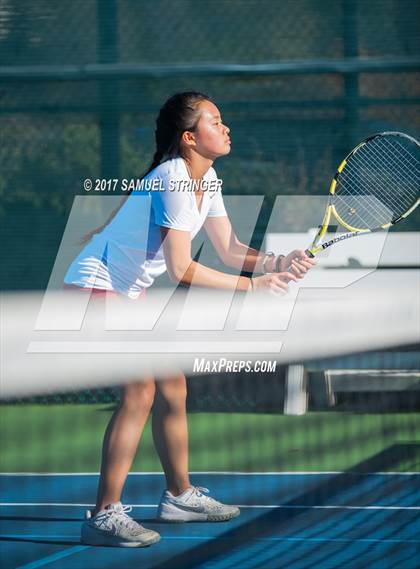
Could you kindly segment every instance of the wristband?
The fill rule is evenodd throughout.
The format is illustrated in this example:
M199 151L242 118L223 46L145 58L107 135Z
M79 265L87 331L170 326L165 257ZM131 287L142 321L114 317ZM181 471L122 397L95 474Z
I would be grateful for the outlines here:
M276 272L279 273L280 271L280 266L281 260L286 256L284 255L278 255L276 259L275 266Z
M266 268L266 263L269 258L275 258L276 256L274 252L270 251L268 252L266 252L265 255L262 265L262 270L263 274L267 274L268 272Z

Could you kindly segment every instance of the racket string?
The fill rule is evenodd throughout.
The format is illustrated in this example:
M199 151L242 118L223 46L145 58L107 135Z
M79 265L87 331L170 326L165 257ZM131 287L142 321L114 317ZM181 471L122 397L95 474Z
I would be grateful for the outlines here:
M351 214L349 219L354 227L356 218L362 222L364 227L371 228L385 224L397 218L414 204L418 194L419 182L418 167L419 161L397 140L393 140L393 144L383 136L369 142L350 158L348 163L337 179L336 197L339 204L344 204L348 212L342 211L338 212L345 222L348 215L350 205ZM376 204L371 201L366 208L359 198L371 195L375 198ZM362 188L367 185L363 180L368 180L369 194ZM342 195L346 196L348 200L343 199ZM388 159L383 159L385 154Z
M361 185L360 178L363 177L369 178L372 184L376 184L377 180L365 172L362 175L353 164L353 169L349 168L347 172L342 177L343 180L349 179L350 183L354 181L355 187L350 188L348 196L353 194L361 196L368 195L362 190L358 190L357 185ZM391 192L388 199L390 205L393 205L395 210L399 212L401 205L405 206L406 204L401 204L393 197ZM374 195L382 204L384 200L377 197L378 192L370 188L370 195ZM394 186L389 185L390 192L394 190ZM378 194L383 197L383 191ZM383 184L381 187L383 188Z
M390 221L390 211L379 199L376 208L372 200L368 208L363 206L359 198L369 195L373 193L367 194L356 187L360 184L360 173L357 172L353 173L353 171L349 169L343 177L344 181L348 180L354 183L350 192L344 194L349 198L354 198L357 202L358 207L363 209L368 219L372 218L373 214L377 215L381 225ZM364 226L369 226L373 225L365 219L359 216L359 218ZM340 199L340 192L337 192L336 197ZM381 211L378 206L380 204L384 206ZM376 200L376 195L373 194Z
M403 160L406 160L410 166L411 166L415 169L420 172L420 162L408 151L406 149L398 140L395 140L393 148L395 148L398 153L402 156ZM384 145L392 146L390 141L384 138L379 139L379 143L386 144ZM410 158L412 158L414 162L410 162ZM398 149L401 147L402 151Z
M390 188L395 191L395 180L397 183L400 181L396 173L393 177L392 164L384 160L382 155L377 152L375 153L376 149L370 148L371 153L373 154L373 158L376 158L379 164L385 168L380 172L384 175L388 174L391 184ZM372 168L374 172L375 162L369 161L369 156L365 154L360 156L359 155L359 160L364 160L367 165ZM405 172L408 172L406 168L404 163L401 163L404 167ZM410 181L406 176L405 182ZM413 193L416 194L415 188ZM413 181L415 185L415 181L413 180ZM402 184L398 184L399 186Z
M348 221L349 219L354 227L355 212L359 211L360 215L355 215L362 223L363 228L370 228L387 224L397 217L397 212L401 209L401 205L390 198L387 205L380 201L375 194L368 195L358 190L351 190L356 195L346 194L347 201L339 193L336 197L339 203L341 202L346 210L350 207L353 211L349 214ZM371 198L365 207L361 198ZM345 211L340 211L339 214L342 218L346 218ZM353 199L353 202L349 204L348 200ZM391 211L389 205L393 206Z
M410 153L406 153L415 161L413 163L408 160L406 156L402 154L400 150L394 146L391 146L391 143L389 141L381 140L380 139L379 144L385 145L386 144L397 152L401 157L394 155L395 161L397 164L402 166L406 174L416 169L420 174L420 168L417 167L418 161ZM382 163L385 163L382 155L378 153L378 157ZM415 179L419 179L418 173L413 180L414 184L415 184ZM404 179L409 182L411 180L407 177ZM413 190L416 194L416 187L414 186ZM387 151L387 148L384 149ZM401 144L401 148L403 148ZM417 189L418 192L418 186Z
M348 201L338 195L337 200L338 204L336 207L338 215L346 222L357 229L369 229L373 224L370 219L372 216L372 212L360 204L360 199L358 199L356 204L348 203ZM390 220L383 213L379 211L375 211L376 216L375 219L375 223L379 218L382 225L386 224ZM360 214L357 211L356 207L352 207L356 205L359 210L361 206L365 211ZM355 221L360 220L359 227L357 227ZM343 209L340 209L340 203L341 205Z
M408 204L413 202L417 196L418 192L419 182L419 176L409 177L405 175L402 181L397 180L401 188L402 186L404 190L402 194L399 194L401 198L403 207L406 208ZM393 171L388 169L392 178ZM408 174L407 169L404 174ZM393 177L396 178L397 174Z
M368 228L372 225L369 221L369 217L372 217L372 211L361 204L361 200L359 198L365 196L353 196L349 195L344 197L338 195L336 198L336 203L334 204L337 210L338 215L346 222L355 227L355 221L357 218L360 222L360 229ZM389 222L389 216L386 215L378 209L373 213L377 214L375 220L382 218L380 224L383 225ZM343 210L349 210L354 210L346 216L343 212ZM342 210L337 207L337 204L341 204L344 209ZM357 210L361 208L365 210L359 214ZM367 217L362 217L364 211L366 216ZM353 204L350 200L353 200ZM386 210L387 214L388 210Z
M402 168L398 170L398 174L405 173L404 182L410 182L411 180L407 175L413 171L413 166L399 150L393 146L392 146L390 142L383 140L379 140L378 144L383 146L386 142L389 146L384 148L386 153L390 147L393 151L395 149L397 153L401 155L401 158L394 154L393 156L394 160L394 164L391 166L401 166ZM384 160L383 154L377 152L376 156L379 162L385 166L386 170L392 173L389 163ZM419 178L417 174L412 180L414 184L413 190L415 194L416 192L415 180ZM371 149L372 153L374 150L372 147ZM416 159L410 155L415 161Z

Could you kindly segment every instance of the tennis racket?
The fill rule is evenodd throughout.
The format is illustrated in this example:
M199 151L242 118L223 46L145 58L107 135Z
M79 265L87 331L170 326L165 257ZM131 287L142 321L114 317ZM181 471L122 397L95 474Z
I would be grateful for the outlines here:
M420 179L420 143L410 136L399 132L382 132L368 137L354 148L341 163L331 182L328 202L322 223L312 243L305 252L310 258L333 245L349 238L389 228L402 220L415 210L419 203ZM321 242L333 218L348 231L330 240Z

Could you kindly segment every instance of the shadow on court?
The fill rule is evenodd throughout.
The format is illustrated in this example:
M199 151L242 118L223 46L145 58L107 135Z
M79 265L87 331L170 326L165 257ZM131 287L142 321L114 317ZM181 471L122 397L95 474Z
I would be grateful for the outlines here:
M161 544L147 550L131 551L113 548L81 548L78 537L83 516L47 515L52 510L27 512L26 516L7 515L0 517L11 534L0 538L5 554L5 567L18 567L32 562L33 554L49 563L50 556L60 555L60 566L81 569L88 566L104 569L118 564L128 569L140 566L149 569L223 569L242 567L272 569L305 569L316 566L323 569L348 566L357 569L368 567L417 569L416 556L420 542L417 535L418 509L411 507L420 503L420 477L396 472L400 468L419 471L420 443L398 443L341 474L321 473L316 476L303 475L301 481L292 475L267 477L255 475L221 480L216 484L238 503L248 504L241 517L224 524L160 524L149 514L136 516L146 527L150 525L162 533ZM162 481L160 476L146 479L141 494L153 497ZM28 535L23 537L19 521L27 524ZM41 497L46 488L38 485L37 490ZM140 491L137 481L133 478L136 493ZM83 492L91 491L85 480ZM343 451L351 453L351 446L347 446ZM62 535L47 535L56 530ZM396 473L387 475L381 473L391 471ZM37 524L30 529L30 522Z
M4 541L5 542L10 542L33 543L39 544L60 545L81 545L80 540L72 540L66 539L54 540L50 540L46 538L41 538L21 537L23 538L15 537L0 537L0 542Z
M345 558L345 562L362 562L361 553L375 555L371 547L376 542L381 550L375 552L381 556L375 560L395 557L395 567L402 567L400 563L407 555L407 547L404 539L399 539L394 536L414 523L417 515L403 519L398 511L392 512L385 517L379 515L373 523L366 510L348 510L343 522L338 519L337 509L312 509L311 505L324 506L334 498L339 498L349 494L352 499L357 496L357 503L368 505L372 503L372 488L357 493L357 484L361 474L389 471L402 461L415 462L419 455L420 445L413 443L394 444L383 452L320 484L315 488L284 504L282 508L274 509L236 527L217 537L163 562L153 565L152 569L166 569L210 567L219 567L218 562L224 559L227 567L234 567L252 559L256 564L251 567L275 567L276 560L283 567L307 567L307 563L317 563L321 568L324 561L340 563L337 556ZM353 542L363 541L362 551ZM381 534L388 542L381 545ZM356 567L366 566L366 560ZM297 537L305 532L305 539ZM345 507L346 499L339 504ZM324 537L327 531L330 538Z

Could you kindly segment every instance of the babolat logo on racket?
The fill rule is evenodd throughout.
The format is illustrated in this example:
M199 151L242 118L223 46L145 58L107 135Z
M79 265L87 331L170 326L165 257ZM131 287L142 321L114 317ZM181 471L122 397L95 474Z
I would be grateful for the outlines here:
M336 243L358 235L359 235L360 232L356 232L352 234L345 234L341 235L322 244L321 245L322 249L326 249L332 245Z

